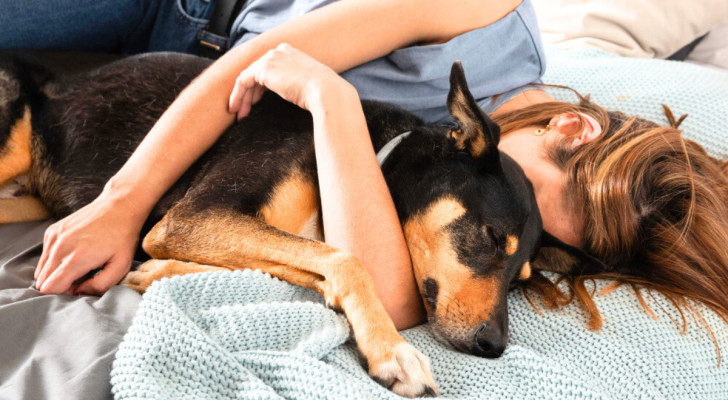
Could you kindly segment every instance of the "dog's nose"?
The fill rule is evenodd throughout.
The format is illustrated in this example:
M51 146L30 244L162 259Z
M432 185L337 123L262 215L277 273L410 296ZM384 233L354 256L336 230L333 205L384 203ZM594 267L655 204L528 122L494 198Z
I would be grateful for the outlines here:
M504 352L507 342L507 333L497 324L487 323L483 323L478 329L475 335L475 344L474 348L476 355L488 358L497 358Z

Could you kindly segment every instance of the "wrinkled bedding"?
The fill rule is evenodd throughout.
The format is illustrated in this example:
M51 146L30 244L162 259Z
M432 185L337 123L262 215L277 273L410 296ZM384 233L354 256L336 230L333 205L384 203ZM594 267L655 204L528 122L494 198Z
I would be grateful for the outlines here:
M44 230L51 222L39 222L0 226L0 399L111 399L109 374L116 350L137 309L141 296L129 288L115 287L101 297L85 296L43 296L33 288L33 275L40 253Z

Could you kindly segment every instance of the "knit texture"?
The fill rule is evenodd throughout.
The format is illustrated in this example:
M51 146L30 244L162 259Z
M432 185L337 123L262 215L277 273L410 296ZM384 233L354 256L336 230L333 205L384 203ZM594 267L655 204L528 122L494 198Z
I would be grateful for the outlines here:
M239 271L194 274L158 281L146 293L134 321L118 351L110 377L116 399L281 399L389 399L398 397L371 380L359 363L354 345L347 341L350 333L346 319L323 306L318 295L255 271ZM673 321L683 322L673 305L658 294L644 296L659 319L654 319L645 312L631 289L624 286L607 295L594 298L606 322L598 333L586 329L586 314L574 303L558 311L532 308L519 290L509 293L510 336L508 348L500 359L489 360L452 351L437 343L426 325L402 332L407 340L431 358L435 380L444 399L728 399L728 327L715 314L701 307L703 315L712 327L725 356L721 365L712 339L695 317L687 316L688 331L683 335ZM663 61L624 59L589 50L552 55L545 81L572 86L607 107L634 113L664 123L659 104L665 101L677 114L685 112L692 114L684 123L685 134L703 143L714 156L727 156L728 149L725 130L728 125L728 75L693 66ZM608 282L597 282L598 289Z
M247 399L345 399L366 398L389 399L398 397L372 381L358 362L355 346L347 341L350 332L346 319L321 305L317 295L253 270L194 274L156 282L145 295L134 322L119 348L111 376L114 396L119 399L143 398L166 399L194 398ZM517 290L509 294L510 344L501 359L490 360L454 352L438 344L426 325L402 332L404 337L431 358L435 380L444 398L471 399L639 399L728 399L728 368L725 361L718 366L718 356L711 337L689 317L687 334L681 335L672 320L682 321L672 306L658 295L645 297L660 318L655 321L644 312L632 291L624 287L596 300L607 322L597 334L585 328L586 316L576 304L559 311L543 310L541 316ZM710 311L703 311L725 349L728 342L728 329Z

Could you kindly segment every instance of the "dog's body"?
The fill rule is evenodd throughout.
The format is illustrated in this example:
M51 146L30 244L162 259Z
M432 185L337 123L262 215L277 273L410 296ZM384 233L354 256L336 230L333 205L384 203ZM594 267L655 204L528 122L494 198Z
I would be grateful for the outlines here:
M400 394L411 396L431 393L434 387L427 360L399 336L377 298L370 277L353 256L323 244L311 115L271 93L265 95L243 122L234 125L169 190L154 208L142 232L144 249L153 259L126 276L124 283L140 291L161 277L221 268L257 268L295 284L319 291L331 306L343 310L350 322L359 348L368 363L370 374ZM506 291L516 279L527 276L541 236L541 221L531 185L515 162L497 150L499 129L479 108L468 91L461 68L453 68L448 106L459 127L454 129L424 123L411 114L384 104L363 102L364 109L375 150L403 132L411 132L392 152L382 168L403 225L416 276L435 335L446 344L471 353L491 357L501 355L507 340ZM29 190L58 218L69 214L93 200L180 91L210 63L204 59L171 53L128 58L83 74L55 79L16 63L0 64L0 185L27 172ZM0 202L0 208L17 206Z

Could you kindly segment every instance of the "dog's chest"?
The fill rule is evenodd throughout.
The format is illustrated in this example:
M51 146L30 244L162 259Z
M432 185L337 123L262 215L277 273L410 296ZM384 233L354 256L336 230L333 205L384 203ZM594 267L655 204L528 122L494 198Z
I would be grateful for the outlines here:
M314 240L323 240L322 227L320 215L320 202L318 194L318 189L314 182L298 169L294 169L279 183L271 191L267 201L261 208L258 213L267 223L281 230Z

